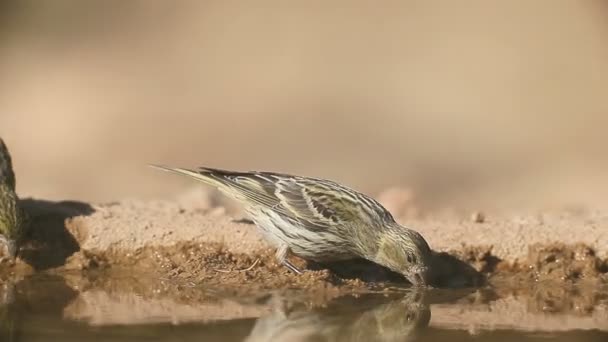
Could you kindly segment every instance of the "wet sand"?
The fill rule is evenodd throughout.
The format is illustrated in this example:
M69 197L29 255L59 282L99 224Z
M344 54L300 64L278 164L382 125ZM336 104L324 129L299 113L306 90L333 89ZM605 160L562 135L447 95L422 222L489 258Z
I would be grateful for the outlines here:
M208 201L148 201L128 200L112 203L94 205L76 202L54 202L26 199L23 204L35 219L29 242L21 252L22 261L10 269L27 269L86 270L112 268L147 270L169 275L238 285L244 280L263 280L265 286L279 287L293 283L303 285L302 278L314 283L332 280L336 275L324 269L348 268L349 272L378 273L373 265L363 262L332 265L314 265L295 258L294 263L311 270L303 276L296 276L274 262L273 251L260 236L257 227L238 214L228 214L225 207L210 205ZM536 279L549 279L567 281L602 279L606 277L608 254L608 215L599 211L571 211L547 212L514 216L493 216L478 214L469 217L446 212L422 217L401 217L398 221L419 231L436 252L436 268L449 286L468 285L475 273L492 276L512 272L531 275ZM390 274L383 274L388 279L396 279Z
M376 294L392 305L393 297L408 296L408 284L401 277L369 263L357 262L329 266L332 270L297 259L293 262L307 270L302 276L295 275L274 261L273 252L261 238L255 226L235 212L203 200L186 196L184 201L147 201L131 200L95 205L76 202L54 202L26 199L24 205L34 218L34 228L19 260L13 265L5 259L0 266L0 275L9 283L29 282L43 275L53 277L70 296L62 310L66 318L97 325L208 321L263 318L273 313L273 297L286 298L311 308L322 308L347 298ZM508 217L475 214L470 216L444 212L433 215L402 217L400 221L420 231L436 251L435 268L441 272L434 285L440 288L425 297L433 311L431 325L445 329L464 329L470 332L503 328L538 331L608 328L608 287L608 216L596 211L560 211Z

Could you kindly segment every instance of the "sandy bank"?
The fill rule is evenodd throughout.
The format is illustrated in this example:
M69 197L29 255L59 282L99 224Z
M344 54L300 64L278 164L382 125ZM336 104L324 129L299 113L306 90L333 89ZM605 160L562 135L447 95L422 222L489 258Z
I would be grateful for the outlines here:
M127 200L113 203L93 205L76 202L54 202L27 200L23 203L35 219L29 245L22 252L22 264L40 270L48 269L73 271L116 268L144 271L185 280L227 284L258 284L265 288L280 288L286 286L310 286L349 285L356 288L362 286L360 279L367 281L394 280L391 275L365 263L332 266L333 271L347 269L346 275L339 272L330 272L322 267L299 260L294 261L311 270L302 276L296 277L274 261L273 252L262 239L254 224L227 215L223 207L214 207L203 201L149 201ZM537 280L546 278L569 281L584 279L605 279L608 269L608 215L598 211L561 211L506 217L487 217L482 220L445 213L424 218L402 218L401 222L421 232L438 253L435 267L442 278L438 280L438 286L456 286L479 285L479 273L492 276L506 270L525 273L529 279Z

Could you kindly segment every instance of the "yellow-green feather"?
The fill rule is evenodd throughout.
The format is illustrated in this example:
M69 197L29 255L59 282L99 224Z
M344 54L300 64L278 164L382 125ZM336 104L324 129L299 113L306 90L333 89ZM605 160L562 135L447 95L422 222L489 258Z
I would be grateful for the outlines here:
M15 191L16 181L15 176L12 165L12 160L9 152L7 147L2 139L0 137L0 184L4 184L13 191Z
M8 240L20 241L25 233L27 222L27 218L23 210L20 205L17 195L5 184L0 184L0 233Z

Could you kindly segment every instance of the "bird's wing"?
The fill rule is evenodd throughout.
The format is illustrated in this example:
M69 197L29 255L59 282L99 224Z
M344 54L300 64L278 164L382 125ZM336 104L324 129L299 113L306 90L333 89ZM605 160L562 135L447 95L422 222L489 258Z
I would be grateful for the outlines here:
M361 212L361 204L356 198L351 196L344 188L336 184L321 180L300 177L279 179L276 184L275 194L281 201L281 205L289 211L292 215L316 225L323 226L341 225L364 218L364 213Z
M228 195L249 205L260 206L273 211L288 219L296 220L310 227L318 229L329 226L340 225L358 220L374 220L376 216L391 215L375 201L352 190L330 181L268 172L238 172L202 167L197 170L154 166L161 169L187 175L217 188Z
M264 186L265 184L252 175L254 173L242 172L238 172L202 167L197 170L178 168L156 165L151 165L152 167L189 176L204 183L215 187L227 195L235 199L245 201L246 203L260 205L272 208L278 204L278 199L273 193L273 189Z

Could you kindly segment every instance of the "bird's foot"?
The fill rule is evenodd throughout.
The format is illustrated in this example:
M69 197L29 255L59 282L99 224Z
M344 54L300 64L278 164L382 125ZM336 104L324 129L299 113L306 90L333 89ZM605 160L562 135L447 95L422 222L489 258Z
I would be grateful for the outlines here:
M292 255L290 248L286 244L282 244L277 248L276 253L276 258L279 263L283 265L291 271L299 275L303 273L300 269L293 265L288 259L289 256Z
M282 263L283 265L296 274L300 275L304 273L303 272L295 266L289 261L287 260L283 260Z

